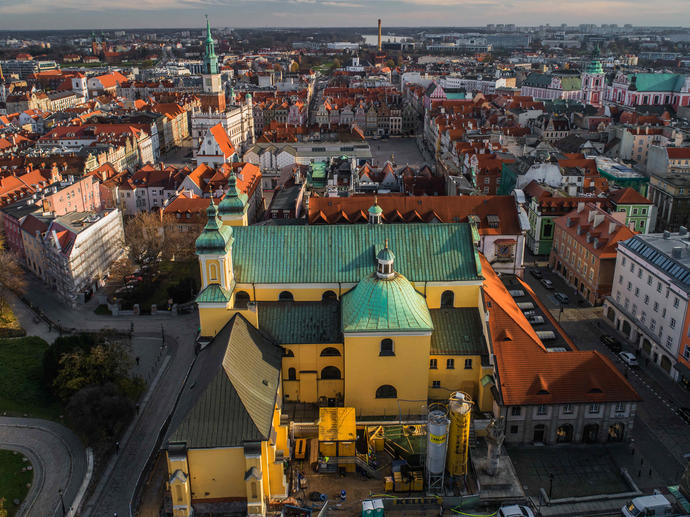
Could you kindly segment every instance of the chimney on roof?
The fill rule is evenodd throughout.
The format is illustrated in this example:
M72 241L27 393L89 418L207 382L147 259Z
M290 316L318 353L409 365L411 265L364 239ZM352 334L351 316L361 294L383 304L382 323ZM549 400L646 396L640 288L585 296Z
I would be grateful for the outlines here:
M616 222L610 222L609 225L609 234L612 234L615 230L617 226Z
M577 209L577 213L581 213L584 208L585 203L583 202L578 202Z
M685 236L688 232L688 231L687 227L683 226L680 226L679 231L679 235L681 236Z
M672 249L672 257L676 259L680 259L682 257L683 247L681 246L674 246Z
M666 229L663 233L663 239L669 239L670 237L670 232L667 230Z

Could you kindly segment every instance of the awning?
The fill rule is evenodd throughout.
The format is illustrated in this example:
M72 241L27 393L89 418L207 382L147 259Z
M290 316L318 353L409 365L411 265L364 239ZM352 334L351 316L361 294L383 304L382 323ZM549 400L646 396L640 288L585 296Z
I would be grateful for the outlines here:
M686 365L681 362L676 362L674 365L674 369L675 369L685 378L689 380L690 380L690 369Z
M496 239L498 240L494 241L496 245L513 245L517 244L517 241L514 239Z

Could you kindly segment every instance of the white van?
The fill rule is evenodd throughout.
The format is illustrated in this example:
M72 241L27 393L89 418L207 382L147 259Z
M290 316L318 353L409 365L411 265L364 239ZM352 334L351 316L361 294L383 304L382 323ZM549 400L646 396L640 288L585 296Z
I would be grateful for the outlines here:
M666 497L660 494L644 496L635 498L622 507L622 514L628 517L646 517L650 516L657 517L669 517L674 515L673 507Z

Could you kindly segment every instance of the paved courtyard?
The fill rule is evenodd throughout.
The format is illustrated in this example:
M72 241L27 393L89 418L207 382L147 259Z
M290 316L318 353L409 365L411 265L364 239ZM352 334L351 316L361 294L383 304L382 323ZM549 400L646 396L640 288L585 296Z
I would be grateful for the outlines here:
M385 161L393 159L397 167L408 165L412 167L419 167L423 165L425 161L417 145L416 138L390 138L379 140L370 139L366 141L370 146L375 166L381 166Z
M586 445L582 446L533 447L507 448L525 492L537 498L542 487L548 495L552 474L553 478L552 498L579 497L601 494L607 494L627 492L632 490L628 485L622 475L609 446Z

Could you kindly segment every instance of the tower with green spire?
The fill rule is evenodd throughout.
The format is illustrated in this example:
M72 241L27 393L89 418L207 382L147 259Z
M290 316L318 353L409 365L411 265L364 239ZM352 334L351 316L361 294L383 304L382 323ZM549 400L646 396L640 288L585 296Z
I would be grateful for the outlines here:
M232 171L228 179L228 188L223 200L219 203L218 210L221 221L225 224L233 226L245 226L248 224L247 217L248 196L237 189L236 173Z
M211 34L210 25L208 18L206 14L206 34L204 58L204 73L210 75L219 73L218 68L218 62L215 50L214 42Z
M225 104L224 95L221 103L219 96L222 91L221 77L220 76L217 55L216 57L214 42L211 34L210 25L206 15L206 32L205 49L203 59L203 93L213 95L213 100L210 104L214 110L221 111L225 110Z

